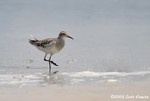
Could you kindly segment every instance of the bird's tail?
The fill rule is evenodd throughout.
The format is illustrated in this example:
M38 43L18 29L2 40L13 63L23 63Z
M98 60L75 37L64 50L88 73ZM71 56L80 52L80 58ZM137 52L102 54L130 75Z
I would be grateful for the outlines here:
M38 41L37 40L33 40L29 39L29 43L33 45L36 44L34 43Z
M34 40L29 39L29 43L33 45L36 45L36 42L38 42L38 40L34 38Z
M30 35L32 39L33 37L33 40L29 39L29 43L33 45L36 45L36 42L40 41L39 40L35 38L31 35Z

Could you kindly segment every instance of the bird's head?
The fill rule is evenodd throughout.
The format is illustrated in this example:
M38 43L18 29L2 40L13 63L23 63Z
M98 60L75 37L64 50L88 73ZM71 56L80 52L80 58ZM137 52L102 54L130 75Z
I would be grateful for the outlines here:
M57 38L63 38L67 37L71 39L73 39L71 36L67 35L68 34L64 31L62 31L59 33L59 37Z

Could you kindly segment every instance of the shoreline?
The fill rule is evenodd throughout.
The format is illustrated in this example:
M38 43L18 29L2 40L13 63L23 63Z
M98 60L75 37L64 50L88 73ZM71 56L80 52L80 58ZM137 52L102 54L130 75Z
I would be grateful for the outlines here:
M99 100L106 101L111 101L109 100L116 101L134 101L132 100L139 101L146 101L150 100L150 89L149 85L150 83L146 83L130 84L119 84L121 83L114 84L112 83L108 85L102 85L98 86L90 85L91 86L85 85L76 86L70 85L72 86L63 85L65 86L55 85L51 85L44 87L31 87L15 88L17 87L11 88L0 88L0 101L101 101Z

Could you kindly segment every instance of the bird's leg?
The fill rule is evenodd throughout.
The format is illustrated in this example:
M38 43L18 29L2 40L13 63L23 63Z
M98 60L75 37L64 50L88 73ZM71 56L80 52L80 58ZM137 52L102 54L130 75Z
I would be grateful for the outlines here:
M53 65L58 66L55 62L51 61L50 61Z
M55 62L48 60L46 60L47 53L46 55L45 53L44 60L44 61L51 62L53 65L58 66Z
M49 60L46 60L47 53L46 55L45 53L44 60L45 61L49 62Z
M49 60L49 75L51 72L51 56L53 55L50 55Z

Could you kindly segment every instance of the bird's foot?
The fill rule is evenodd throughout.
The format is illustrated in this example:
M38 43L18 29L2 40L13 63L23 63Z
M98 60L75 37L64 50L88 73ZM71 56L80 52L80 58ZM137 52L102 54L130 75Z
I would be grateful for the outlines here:
M50 61L53 65L58 66L55 62L51 61Z
M53 65L58 66L60 66L55 63L56 62L50 61ZM50 62L49 61L49 60L44 59L44 61Z
M50 62L48 61L50 60L46 60L44 57L44 61Z

